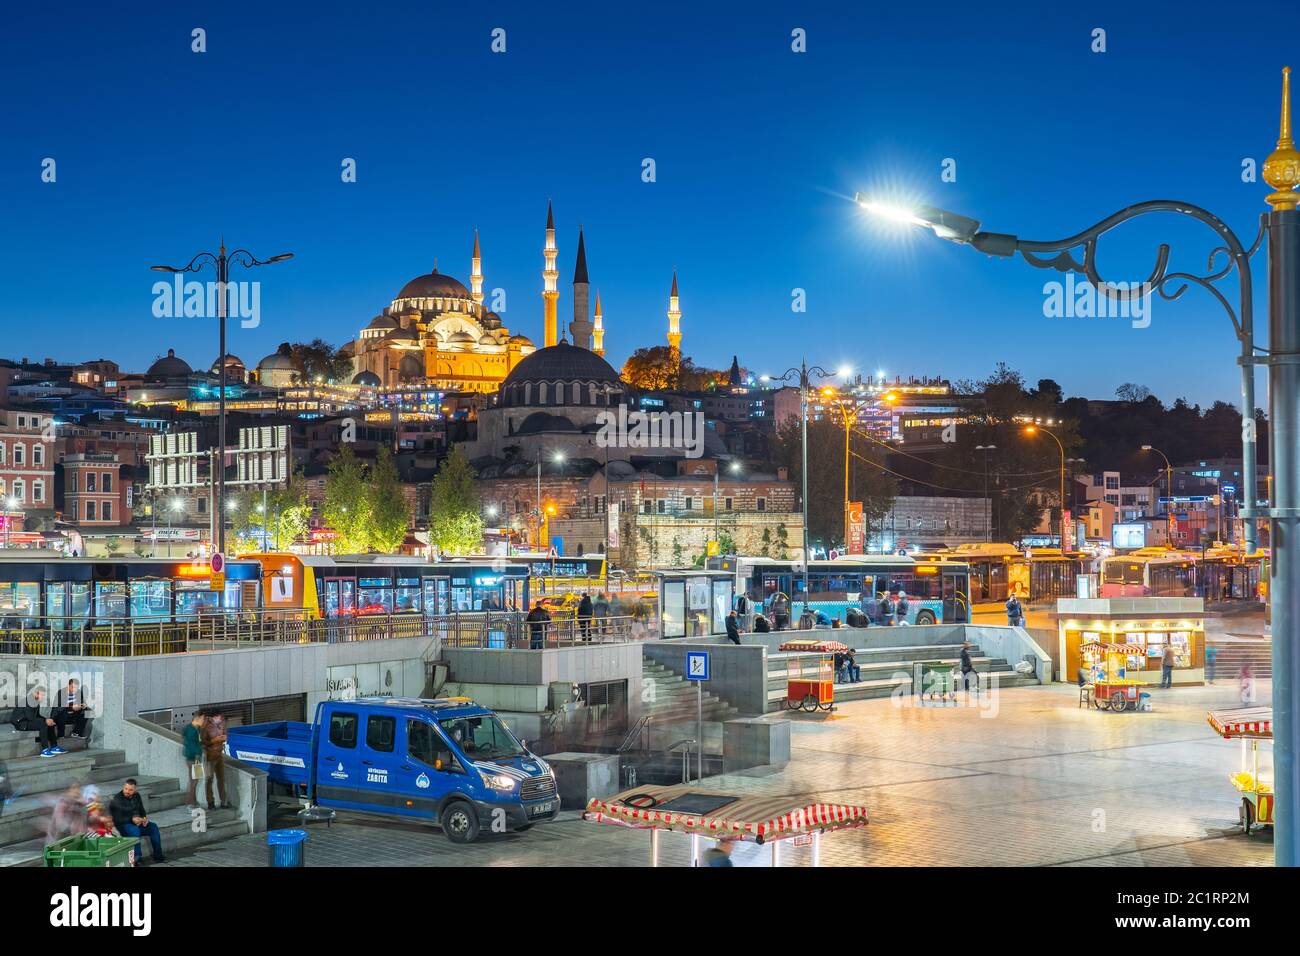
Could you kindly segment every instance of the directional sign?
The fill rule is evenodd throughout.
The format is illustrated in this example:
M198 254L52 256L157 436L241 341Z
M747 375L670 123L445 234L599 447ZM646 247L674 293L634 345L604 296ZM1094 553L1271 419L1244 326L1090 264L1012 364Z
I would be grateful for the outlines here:
M710 677L710 661L708 652L687 652L687 670L686 679L696 681L708 681Z

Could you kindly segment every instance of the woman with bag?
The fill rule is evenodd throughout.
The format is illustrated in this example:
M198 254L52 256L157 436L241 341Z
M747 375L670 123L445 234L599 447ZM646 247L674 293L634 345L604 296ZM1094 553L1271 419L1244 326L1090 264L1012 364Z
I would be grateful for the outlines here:
M200 712L196 712L191 721L185 728L183 736L183 755L190 768L188 789L186 803L190 808L197 807L197 783L203 776L204 767L202 761L203 750L201 745L200 732L204 722L204 715Z

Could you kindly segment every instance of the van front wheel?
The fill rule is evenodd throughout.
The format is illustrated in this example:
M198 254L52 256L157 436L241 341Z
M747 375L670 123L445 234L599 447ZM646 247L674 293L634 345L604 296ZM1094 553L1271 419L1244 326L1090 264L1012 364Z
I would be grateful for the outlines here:
M480 829L476 811L467 803L459 800L448 804L443 810L440 821L443 832L453 843L471 843L477 838Z

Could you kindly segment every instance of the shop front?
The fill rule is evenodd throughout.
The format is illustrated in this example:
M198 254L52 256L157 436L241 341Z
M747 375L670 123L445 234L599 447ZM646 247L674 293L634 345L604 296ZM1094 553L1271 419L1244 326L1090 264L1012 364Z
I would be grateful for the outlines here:
M1057 602L1058 644L1054 651L1054 663L1062 681L1076 682L1081 668L1096 667L1086 648L1100 644L1121 645L1127 650L1125 668L1128 676L1157 686L1160 682L1166 647L1172 647L1174 656L1173 684L1200 684L1204 682L1205 635L1204 622L1204 602L1198 598L1136 598L1061 599Z

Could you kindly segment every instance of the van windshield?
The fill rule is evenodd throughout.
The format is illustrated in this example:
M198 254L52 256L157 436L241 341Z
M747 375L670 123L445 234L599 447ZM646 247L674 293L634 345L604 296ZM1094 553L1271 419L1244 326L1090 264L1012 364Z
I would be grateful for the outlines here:
M488 761L525 755L523 748L496 715L479 715L481 716L451 718L439 721L440 725L449 738L455 742L470 759Z

